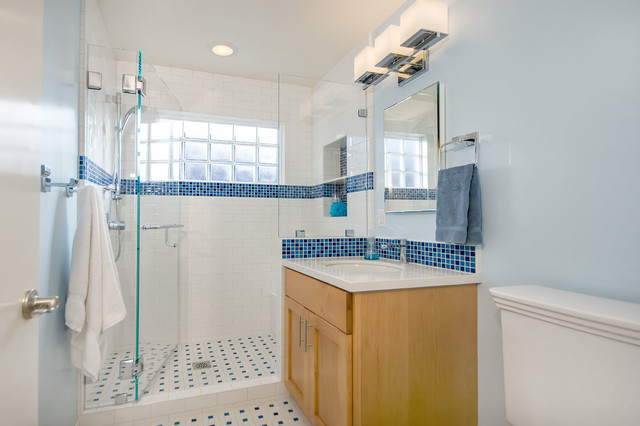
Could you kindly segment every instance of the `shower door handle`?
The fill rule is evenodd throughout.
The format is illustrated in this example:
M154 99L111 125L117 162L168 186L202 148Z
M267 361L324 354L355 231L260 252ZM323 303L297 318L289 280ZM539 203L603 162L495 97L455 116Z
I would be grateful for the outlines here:
M37 290L31 289L26 291L22 299L22 314L25 319L32 319L38 317L43 314L55 311L59 305L59 299L57 296L47 297L40 297Z

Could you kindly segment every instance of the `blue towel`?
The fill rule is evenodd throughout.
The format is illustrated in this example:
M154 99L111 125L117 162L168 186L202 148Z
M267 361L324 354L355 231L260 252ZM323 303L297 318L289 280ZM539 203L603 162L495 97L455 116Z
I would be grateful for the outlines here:
M336 202L331 205L330 214L333 217L347 216L347 205L343 202Z
M460 244L478 244L482 243L481 222L481 202L479 182L476 165L472 164L440 170L438 176L438 188L436 222L436 241Z
M468 226L467 233L467 239L465 244L474 244L472 245L482 244L482 219L481 196L477 165L476 167L474 164L472 177L470 186L469 201Z

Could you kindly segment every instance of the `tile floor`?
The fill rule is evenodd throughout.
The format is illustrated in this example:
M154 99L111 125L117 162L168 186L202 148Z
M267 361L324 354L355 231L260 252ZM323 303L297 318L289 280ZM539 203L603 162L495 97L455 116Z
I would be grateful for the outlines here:
M278 399L269 399L258 401L241 403L226 407L218 407L187 413L175 414L157 418L133 422L133 426L234 426L238 425L257 426L300 425L310 426L309 422L292 398L280 398ZM128 426L132 423L126 423L119 426Z
M141 347L140 353L144 355L145 371L139 380L139 387L144 394L151 396L203 388L228 383L265 378L277 374L278 359L276 340L270 335L259 335L219 339L210 339L182 344L176 348L170 345L149 344ZM85 384L85 409L89 409L114 405L116 394L128 393L129 403L133 400L135 380L118 380L119 361L123 359L133 358L135 351L117 351L106 358L100 371L100 377L97 382ZM193 370L193 363L207 361L211 363L211 368ZM159 373L154 378L154 373L160 369Z

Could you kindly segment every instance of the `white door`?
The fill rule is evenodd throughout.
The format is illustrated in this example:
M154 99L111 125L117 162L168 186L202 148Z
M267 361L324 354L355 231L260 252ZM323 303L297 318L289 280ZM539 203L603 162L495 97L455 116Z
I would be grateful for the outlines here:
M37 426L38 400L38 319L26 320L21 317L20 300L26 288L38 288L39 276L38 264L39 252L39 168L41 135L40 120L42 65L43 0L1 0L0 6L0 236L0 424L16 426Z

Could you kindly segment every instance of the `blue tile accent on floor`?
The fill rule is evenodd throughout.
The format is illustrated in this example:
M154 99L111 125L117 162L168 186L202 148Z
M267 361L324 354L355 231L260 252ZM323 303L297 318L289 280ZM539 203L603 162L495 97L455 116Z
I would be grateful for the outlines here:
M384 200L437 200L437 189L407 188L385 188L384 195Z
M355 238L328 238L306 239L282 239L282 259L301 258L330 257L357 256L364 256L364 250L366 243L366 238L359 237Z

